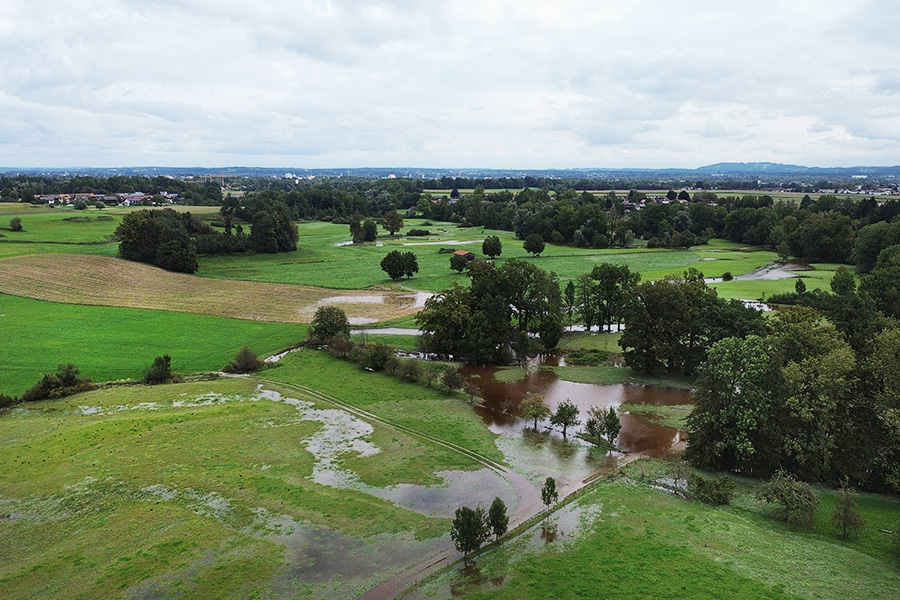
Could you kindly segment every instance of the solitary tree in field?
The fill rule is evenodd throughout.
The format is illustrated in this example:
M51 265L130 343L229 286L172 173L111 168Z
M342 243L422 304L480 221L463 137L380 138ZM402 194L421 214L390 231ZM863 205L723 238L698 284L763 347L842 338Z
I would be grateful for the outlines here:
M382 227L389 232L392 237L395 232L400 230L403 226L403 219L396 210L392 210L384 213L382 220Z
M22 231L23 227L22 225L21 218L15 217L10 220L10 229L15 232Z
M464 553L466 563L468 563L468 554L479 549L484 542L488 540L491 532L483 507L478 506L474 509L466 507L458 508L455 512L455 516L451 524L450 536L457 551Z
M571 401L567 400L558 405L557 409L550 419L551 424L562 427L562 432L565 439L567 436L567 428L570 426L576 426L581 422L578 418L579 410Z
M482 253L488 256L492 259L502 254L502 244L498 236L487 236L483 242L482 247Z
M540 234L532 233L525 238L523 245L523 249L534 256L538 256L545 250L545 243Z
M392 280L396 280L401 279L404 275L411 278L419 269L415 253L411 252L402 252L394 250L385 255L380 264L382 270L386 272Z
M464 384L465 380L457 368L450 367L445 370L441 376L441 384L447 388L447 393L449 394L454 390L461 388Z
M265 362L254 352L247 346L244 346L237 354L233 360L225 366L223 370L228 373L250 373L255 372L265 366Z

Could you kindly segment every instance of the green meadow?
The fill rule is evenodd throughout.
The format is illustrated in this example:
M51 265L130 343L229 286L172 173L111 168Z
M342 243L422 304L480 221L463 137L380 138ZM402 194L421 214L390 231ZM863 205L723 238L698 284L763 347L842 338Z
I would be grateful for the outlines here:
M801 530L778 521L773 508L757 498L758 482L738 479L735 498L731 506L715 507L673 496L664 462L645 459L632 464L618 477L602 480L543 522L476 556L474 568L453 568L421 586L410 598L446 598L455 597L504 599L575 598L673 598L894 599L900 586L900 573L889 533L900 518L900 500L863 494L858 503L866 525L858 536L846 541L838 536L830 518L837 498L834 490L816 489L820 503L814 525ZM540 534L544 524L557 529L554 541Z
M54 303L0 294L0 321L4 335L0 336L0 356L4 356L0 376L0 393L17 396L36 383L42 374L55 371L58 364L72 362L80 368L83 375L97 382L125 379L141 379L156 355L172 355L172 367L175 372L189 374L200 371L217 371L230 361L242 346L248 345L263 357L305 339L305 326L264 322L161 311Z

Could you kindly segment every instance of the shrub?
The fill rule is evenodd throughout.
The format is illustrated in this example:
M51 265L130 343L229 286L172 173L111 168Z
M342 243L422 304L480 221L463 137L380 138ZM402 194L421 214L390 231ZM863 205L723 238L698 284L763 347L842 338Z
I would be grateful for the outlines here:
M46 374L33 386L22 395L21 400L27 402L50 398L58 398L90 390L94 387L90 379L78 377L80 371L74 364L70 363L66 365L59 364L56 373Z
M151 385L166 383L171 382L173 378L171 371L171 359L170 355L164 355L155 357L153 364L147 371L145 375L144 382Z
M82 199L80 198L75 201L74 206L75 210L85 210L87 207L87 203Z
M413 228L408 231L407 236L415 237L420 236L422 237L431 235L430 231L426 229L417 229Z
M17 399L0 393L0 408L3 408L11 406L17 403Z
M265 366L265 361L259 358L257 354L251 350L248 346L243 346L239 351L233 360L225 366L223 370L228 373L248 373L255 372Z
M727 271L723 273L722 278L723 281L731 281L733 280L733 276L730 271Z
M864 525L864 521L858 509L856 502L858 498L858 493L850 486L846 477L842 480L839 495L838 502L832 515L832 519L836 527L844 539L848 539L859 531Z
M359 347L356 361L360 368L377 372L384 371L391 372L390 366L396 367L396 359L393 349L388 345L380 343Z
M23 227L22 225L21 218L15 217L10 220L10 229L15 232L22 231Z
M422 376L422 370L417 360L413 359L406 359L408 360L401 361L395 373L399 379L410 382L417 382Z
M786 522L799 525L805 525L811 523L814 518L818 504L818 500L809 484L798 480L791 474L779 470L771 480L763 484L761 491L762 498L767 502L781 504L781 519Z
M733 481L726 476L709 478L696 474L689 478L689 486L693 495L705 503L715 505L726 505L730 503L733 494L734 486Z
M106 206L104 202L102 201L96 201L95 204L95 208L99 210L106 208Z

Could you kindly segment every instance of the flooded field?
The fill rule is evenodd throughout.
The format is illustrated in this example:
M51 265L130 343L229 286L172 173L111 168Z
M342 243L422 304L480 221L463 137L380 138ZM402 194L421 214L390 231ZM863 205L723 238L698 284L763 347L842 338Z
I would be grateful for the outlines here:
M690 390L665 387L623 384L601 385L570 382L561 379L552 371L540 366L559 366L561 358L552 355L539 358L520 379L510 382L498 381L496 375L501 369L497 367L465 366L462 371L467 380L479 389L484 403L473 408L492 432L500 434L497 444L511 465L535 482L540 482L546 475L555 477L563 494L579 488L584 479L596 473L614 468L616 462L626 454L641 453L653 456L663 456L687 437L687 432L654 421L651 411L638 413L620 412L621 429L618 441L618 451L609 454L577 437L574 433L581 430L592 406L617 407L623 404L656 405L684 405L694 403ZM568 431L568 440L544 422L536 433L520 416L519 405L528 393L542 394L551 411L567 399L579 408L581 425Z

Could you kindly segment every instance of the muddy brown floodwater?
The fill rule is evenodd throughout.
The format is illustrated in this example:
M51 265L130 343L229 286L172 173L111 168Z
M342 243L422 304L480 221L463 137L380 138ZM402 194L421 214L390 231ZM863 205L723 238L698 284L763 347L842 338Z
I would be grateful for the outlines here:
M575 488L580 480L611 466L624 453L641 453L657 456L665 455L674 445L687 438L686 432L659 423L648 413L619 413L622 426L618 441L620 453L606 454L578 439L574 434L581 430L592 406L617 407L625 403L649 405L682 405L694 403L690 390L665 387L626 384L602 385L570 382L558 378L555 372L541 366L560 366L560 357L550 355L537 358L521 379L511 382L498 381L495 376L501 368L493 367L465 366L461 371L467 380L480 390L484 403L473 408L492 431L501 435L498 445L512 465L536 481L547 475L555 476L563 487ZM549 430L545 421L537 433L520 417L519 406L527 393L542 394L551 410L555 410L560 403L569 400L579 408L581 425L569 429L567 441L558 431Z

